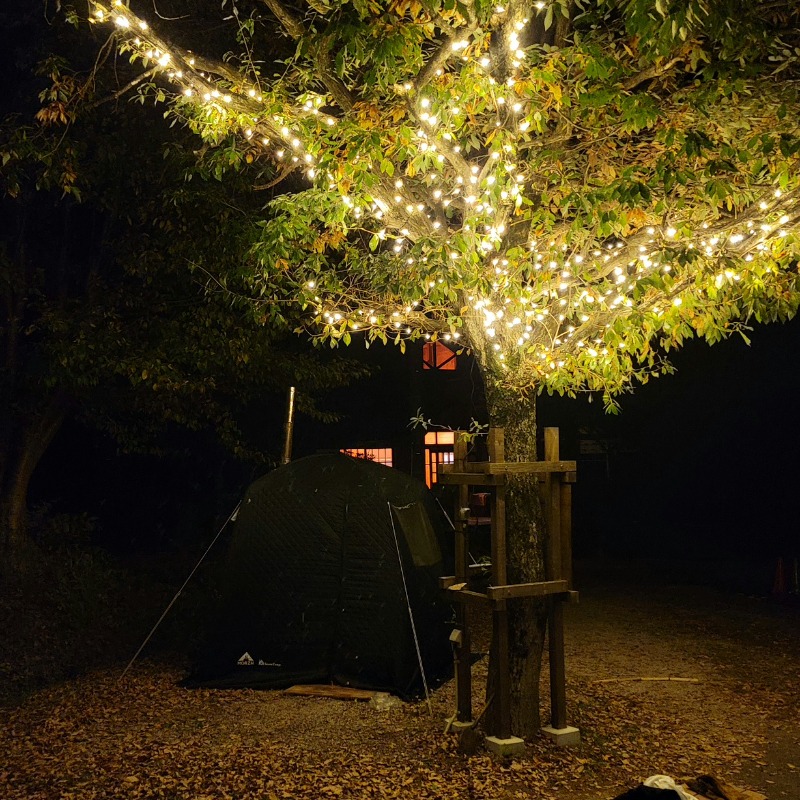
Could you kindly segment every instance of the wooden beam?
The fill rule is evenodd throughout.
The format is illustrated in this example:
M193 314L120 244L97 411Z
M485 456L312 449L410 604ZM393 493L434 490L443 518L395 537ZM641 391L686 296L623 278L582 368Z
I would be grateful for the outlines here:
M491 564L486 564L480 563L478 564L472 564L468 565L468 576L471 577L475 575L484 574L487 569L491 567ZM460 581L454 576L439 576L439 586L443 589L448 589L454 584Z
M290 695L323 697L335 699L348 700L358 700L363 701L370 700L376 693L375 691L335 685L294 685L284 690L284 694Z
M576 470L576 461L547 460L540 462L489 462L471 463L470 468L474 471L483 471L484 465L488 474L531 474L554 473L566 473Z
M547 460L538 462L509 462L505 461L491 462L466 462L465 470L459 470L457 464L449 465L440 465L439 475L451 475L461 471L469 470L469 473L488 475L526 474L535 474L559 473L574 474L576 467L576 461Z
M505 484L505 477L502 475L491 475L477 472L461 473L441 471L438 474L438 483L448 485L459 485L476 486L491 485L496 486ZM472 468L474 464L469 463L469 467Z
M488 595L463 588L457 588L452 587L447 590L449 600L458 600L466 602L484 604L490 602L488 596Z
M563 593L568 590L567 580L554 580L541 582L517 584L489 586L487 590L487 595L491 600L495 600L541 596Z

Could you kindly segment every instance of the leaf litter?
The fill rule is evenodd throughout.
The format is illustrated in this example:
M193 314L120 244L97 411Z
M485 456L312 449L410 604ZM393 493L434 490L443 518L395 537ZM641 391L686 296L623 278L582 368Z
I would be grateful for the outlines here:
M37 692L19 706L0 710L0 796L9 800L290 800L407 798L411 800L603 800L658 772L684 778L707 773L762 791L773 800L800 800L800 777L795 765L800 747L800 647L793 633L800 617L793 608L778 612L765 601L741 597L731 599L696 587L677 593L650 589L634 601L618 587L598 586L587 590L580 605L567 609L568 721L581 729L581 745L563 749L538 736L519 757L499 761L482 751L469 756L460 753L456 735L443 735L444 723L455 705L452 681L432 693L433 718L423 702L381 712L364 703L245 690L186 690L177 685L184 672L170 663L140 663L120 682L120 669L99 670ZM475 708L481 708L486 661L475 664ZM698 682L636 680L643 676L690 677ZM542 676L542 698L548 698L546 664ZM476 641L486 640L486 628L477 630Z

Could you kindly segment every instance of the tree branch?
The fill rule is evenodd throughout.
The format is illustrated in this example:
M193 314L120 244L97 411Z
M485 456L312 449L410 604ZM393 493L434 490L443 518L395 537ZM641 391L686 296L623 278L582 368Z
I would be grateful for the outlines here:
M253 189L256 191L262 191L272 188L281 182L291 174L296 169L292 164L285 166L275 179L264 184L253 185Z
M475 26L471 25L463 29L451 30L451 31L432 55L430 59L420 71L413 82L414 88L418 92L428 84L432 80L435 75L437 70L443 66L452 53L456 42L472 34L475 30Z
M331 62L330 51L324 36L321 44L314 48L317 63L316 67L318 76L326 87L337 104L344 110L350 110L355 102L355 98L347 87L336 75ZM299 18L278 0L262 0L276 17L284 29L292 39L297 40L308 35L308 31Z
M679 63L686 59L686 53L682 53L660 65L654 65L634 75L622 82L623 89L630 90L647 81L660 76L666 73Z
M86 110L91 110L104 104L118 99L130 90L148 78L153 76L158 73L158 68L154 67L142 73L142 74L130 81L120 89L112 94L94 101L86 106Z

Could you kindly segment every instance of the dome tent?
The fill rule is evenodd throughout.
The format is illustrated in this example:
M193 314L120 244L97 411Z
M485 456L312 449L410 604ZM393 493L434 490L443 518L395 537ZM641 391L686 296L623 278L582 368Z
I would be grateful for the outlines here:
M438 577L448 573L445 557L451 538L441 511L424 485L402 473L382 465L333 453L300 459L263 476L249 487L238 514L220 584L219 618L205 641L188 686L280 688L299 683L329 683L389 691L405 696L419 694L423 688L409 610L409 604L427 680L447 675L451 661L447 623L452 613L438 586Z

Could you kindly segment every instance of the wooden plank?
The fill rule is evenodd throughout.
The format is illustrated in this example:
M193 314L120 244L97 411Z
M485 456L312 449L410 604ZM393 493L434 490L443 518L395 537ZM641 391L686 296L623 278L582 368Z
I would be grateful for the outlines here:
M376 693L375 691L358 689L357 688L334 685L294 685L284 690L284 694L290 695L324 697L333 699L366 701L372 698Z
M565 473L576 470L576 461L564 461L556 459L548 459L540 462L508 462L486 463L485 467L487 474L530 474ZM470 463L470 469L476 471L483 471L485 462Z
M491 475L483 473L471 472L465 473L447 472L439 471L436 482L447 485L488 486L504 485L506 478L502 475ZM471 469L473 464L468 465Z
M470 590L465 588L454 588L460 584L456 584L447 590L448 594L448 599L452 600L460 600L466 602L484 604L490 602L488 595Z
M487 596L493 600L507 599L540 596L563 593L568 590L567 580L553 580L540 582L517 584L489 586L487 590Z
M467 462L465 468L470 473L475 473L486 475L526 474L540 475L550 473L574 473L576 469L576 461L555 459L535 462L510 462L506 461L488 462ZM446 475L458 472L457 465L440 465L439 474Z
M492 564L477 563L477 564L468 564L468 576L471 577L477 575L485 574L486 570L490 568ZM456 580L456 576L439 576L439 587L443 589L447 589L455 583L460 582Z

